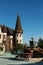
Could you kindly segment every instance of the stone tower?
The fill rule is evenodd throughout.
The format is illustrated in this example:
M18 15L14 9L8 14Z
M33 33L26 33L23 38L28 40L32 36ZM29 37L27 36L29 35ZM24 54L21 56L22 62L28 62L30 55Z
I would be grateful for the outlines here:
M16 26L15 25L15 29L14 33L15 31L14 36L14 38L15 42L14 40L15 44L17 43L18 44L22 44L23 43L22 34L23 32L21 23L20 18L19 14L18 16L17 14Z

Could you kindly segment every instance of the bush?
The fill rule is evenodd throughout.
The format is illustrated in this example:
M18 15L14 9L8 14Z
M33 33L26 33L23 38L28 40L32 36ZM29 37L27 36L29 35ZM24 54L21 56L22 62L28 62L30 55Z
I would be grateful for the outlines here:
M4 48L0 47L0 51L3 51L3 49Z

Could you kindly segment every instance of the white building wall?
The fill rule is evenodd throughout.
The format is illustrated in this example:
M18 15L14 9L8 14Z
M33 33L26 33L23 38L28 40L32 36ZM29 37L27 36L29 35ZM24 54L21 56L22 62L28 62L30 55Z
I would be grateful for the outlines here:
M1 38L0 39L0 43L2 43L3 38L3 34L1 30L1 26L0 28L0 32Z
M16 33L16 42L18 39L18 43L23 43L22 33ZM20 40L21 40L21 41L20 42Z

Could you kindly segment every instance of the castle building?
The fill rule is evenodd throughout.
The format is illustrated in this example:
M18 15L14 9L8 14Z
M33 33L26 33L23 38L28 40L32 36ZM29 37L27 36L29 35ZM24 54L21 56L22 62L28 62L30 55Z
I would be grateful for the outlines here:
M17 15L16 26L15 25L15 30L12 29L4 25L0 25L0 47L3 47L3 50L6 51L11 51L12 50L14 45L23 43L22 37L22 33L23 33L22 27L20 19L20 16Z

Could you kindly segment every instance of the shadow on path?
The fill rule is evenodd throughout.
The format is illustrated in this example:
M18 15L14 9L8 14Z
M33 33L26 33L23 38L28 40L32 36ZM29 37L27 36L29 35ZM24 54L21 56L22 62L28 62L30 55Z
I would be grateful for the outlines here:
M17 63L19 64L15 63L10 64L10 63L6 65L43 65L43 60L39 62L34 63L30 63L26 64L27 63L23 64L25 63L19 63L19 62L24 60L22 59L23 60L15 58L11 58L7 57L9 58L5 57L7 58L3 57L0 57L1 58L10 60L14 61L12 60L16 61L20 61Z
M5 57L0 57L1 58L10 60L14 61L12 60L17 61L24 61L24 59L13 58Z
M41 62L32 63L24 64L7 64L10 65L43 65L43 61L39 61Z

